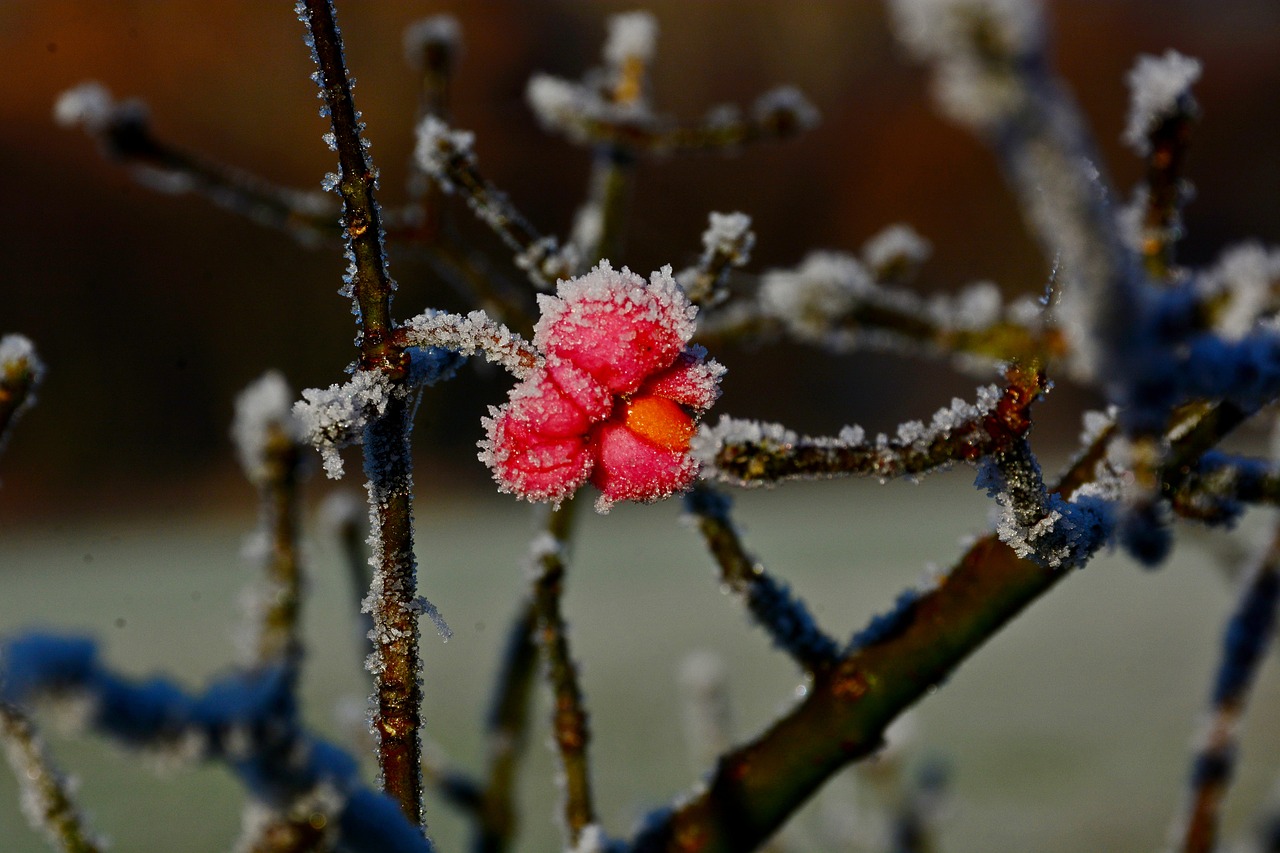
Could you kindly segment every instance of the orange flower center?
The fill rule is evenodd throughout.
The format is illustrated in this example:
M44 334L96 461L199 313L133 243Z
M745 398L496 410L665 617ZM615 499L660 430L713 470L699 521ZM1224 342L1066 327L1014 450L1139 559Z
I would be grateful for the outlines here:
M685 452L695 431L693 419L677 404L665 398L656 396L643 396L627 401L624 417L625 426L635 434L661 447L678 452Z

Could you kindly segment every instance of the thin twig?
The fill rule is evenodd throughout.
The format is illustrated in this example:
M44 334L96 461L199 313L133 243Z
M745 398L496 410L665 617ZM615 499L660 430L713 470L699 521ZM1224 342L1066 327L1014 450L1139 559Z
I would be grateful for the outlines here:
M1185 811L1178 849L1186 853L1210 853L1216 849L1221 805L1234 770L1240 720L1258 668L1273 636L1277 602L1280 597L1280 527L1276 529L1267 553L1243 585L1236 608L1227 624L1222 652L1212 693L1210 715L1193 764L1190 795Z
M537 643L545 665L553 703L552 732L564 776L564 822L570 847L576 846L584 829L596 821L588 756L589 731L587 715L561 612L561 600L566 569L566 552L576 501L571 499L549 513L547 528L547 537L535 555L533 594L532 598L537 617Z
M0 736L3 740L9 763L23 791L22 801L27 817L33 828L43 832L53 845L64 853L98 853L103 848L86 827L73 799L71 789L67 781L54 766L34 725L21 709L0 701Z
M319 72L317 81L331 121L333 142L338 154L340 168L336 188L343 200L342 222L353 266L350 283L353 297L360 311L362 367L381 369L393 378L400 378L408 367L402 351L390 346L386 339L393 326L390 311L391 296L395 288L387 270L382 220L375 196L377 176L363 140L363 124L355 107L332 0L301 0L297 10L308 29L308 38Z
M521 606L509 629L486 721L487 765L480 819L475 828L471 846L472 853L500 853L510 848L515 833L517 821L515 794L516 773L523 750L528 722L528 710L537 669L538 649L534 640L537 623L537 615L532 599Z
M720 570L722 582L742 598L753 618L771 637L776 645L788 654L807 672L812 673L829 668L840 656L836 641L822 631L802 601L792 596L787 587L768 574L764 566L747 552L729 515L730 500L706 485L699 485L687 495L685 505L696 521L699 530Z

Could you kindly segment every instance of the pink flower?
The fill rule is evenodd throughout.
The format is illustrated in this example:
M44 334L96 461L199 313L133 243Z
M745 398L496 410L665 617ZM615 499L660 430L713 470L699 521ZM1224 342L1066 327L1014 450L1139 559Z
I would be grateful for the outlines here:
M509 401L483 421L487 430L480 457L491 469L501 489L531 501L563 501L589 480L602 492L596 508L604 512L617 500L654 501L689 487L698 470L688 451L697 420L719 396L719 380L725 369L715 361L704 361L705 350L687 345L694 332L696 311L665 267L647 282L624 267L619 273L604 260L588 274L559 284L556 296L539 296L541 317L535 327L534 344L546 361L511 390Z

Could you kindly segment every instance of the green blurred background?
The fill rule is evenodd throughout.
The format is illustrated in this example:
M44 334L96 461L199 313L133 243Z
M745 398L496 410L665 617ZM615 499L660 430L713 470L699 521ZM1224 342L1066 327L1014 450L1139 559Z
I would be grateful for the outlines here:
M334 159L323 143L308 59L290 3L9 0L0 4L0 149L6 165L0 223L8 251L0 281L0 329L31 336L49 365L49 379L0 460L0 633L39 623L103 636L109 658L130 672L173 671L195 685L232 659L236 592L248 579L237 550L255 514L226 439L235 394L268 367L281 368L297 387L331 384L352 355L349 307L335 292L343 264L336 249L307 249L192 198L155 195L99 156L85 136L56 128L50 116L56 94L88 78L147 101L164 138L288 185L314 189ZM718 102L745 104L779 82L799 85L824 114L820 129L788 144L641 164L625 263L641 271L694 259L708 210L750 212L759 236L753 269L797 263L810 248L854 249L887 223L908 221L936 245L919 287L939 291L989 277L1009 296L1040 291L1047 271L983 147L933 114L924 76L892 44L878 2L674 2L647 3L662 27L653 84L659 108L693 119ZM914 756L941 754L954 765L955 789L943 851L1155 849L1178 800L1230 590L1213 566L1224 541L1183 534L1183 558L1155 576L1116 560L1099 561L1021 619L921 707ZM586 520L568 604L596 722L598 779L607 828L620 833L640 811L665 801L696 778L679 740L674 669L691 648L715 648L727 659L741 736L756 731L790 701L796 678L718 589L694 534L673 529L677 508L664 504ZM1272 0L1149 2L1052 2L1057 60L1096 129L1105 162L1123 193L1140 171L1118 142L1128 95L1122 79L1137 53L1175 48L1205 61L1191 171L1199 196L1188 210L1184 258L1201 264L1244 237L1278 243L1280 8ZM573 77L596 62L608 15L635 3L458 2L342 2L339 12L387 201L399 199L412 144L414 78L401 59L401 30L422 15L450 11L463 23L465 48L453 99L456 124L476 131L482 167L544 230L564 233L585 186L589 155L541 132L523 102L524 82L537 70ZM430 392L418 426L425 590L459 633L449 645L427 645L428 726L461 762L477 766L477 722L502 630L520 595L528 513L494 492L474 454L481 412L504 396L507 379L469 367L459 380ZM964 470L914 486L836 483L778 489L742 501L751 547L813 602L832 631L850 632L982 526L988 506ZM827 433L852 420L878 431L971 393L976 380L921 361L868 353L832 359L796 346L714 352L730 369L719 410ZM56 742L59 758L85 778L84 800L123 850L224 850L236 834L235 786L217 769L159 780L110 748L77 739ZM366 694L343 577L323 536L316 532L308 694L314 724L338 737L334 703ZM1248 730L1240 788L1230 802L1232 828L1246 825L1276 770L1280 697L1269 673ZM1092 397L1062 385L1043 406L1034 441L1056 460ZM537 850L554 849L548 750L535 732L525 811ZM403 316L429 305L462 308L419 261L392 256ZM9 777L0 773L0 851L42 850L19 818ZM434 807L431 821L451 851L459 828ZM798 838L814 839L816 816L802 820ZM502 259L494 240L478 232L480 247ZM331 487L317 481L309 504Z

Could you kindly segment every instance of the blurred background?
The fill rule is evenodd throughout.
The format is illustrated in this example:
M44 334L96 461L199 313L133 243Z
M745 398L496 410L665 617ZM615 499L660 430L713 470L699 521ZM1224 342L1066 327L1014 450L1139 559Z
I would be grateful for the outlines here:
M94 0L6 0L0 9L0 151L6 164L0 226L8 253L0 277L0 331L29 335L49 367L46 383L0 459L0 633L35 623L80 627L109 639L110 657L134 673L175 669L193 686L230 659L239 541L255 514L226 437L237 392L268 368L280 368L297 388L335 383L354 354L348 301L336 295L343 263L336 248L310 249L191 197L160 195L137 184L80 132L55 127L50 111L57 94L89 78L150 105L155 131L168 141L289 186L314 190L332 165L300 27L287 3ZM918 287L944 291L989 278L1009 297L1042 291L1048 272L983 146L934 114L925 76L891 41L880 2L683 2L647 2L662 27L652 81L657 108L693 120L723 101L744 106L775 84L798 85L823 113L818 130L780 145L641 163L627 255L612 260L642 271L695 259L708 210L749 212L759 235L751 270L796 264L812 248L854 250L886 224L908 222L935 245ZM1157 848L1177 801L1230 587L1211 568L1226 542L1183 535L1183 558L1153 579L1116 560L1099 561L1002 635L921 711L922 745L955 762L955 804L941 850L1124 850ZM673 668L691 647L713 647L726 659L746 735L778 713L795 687L792 671L744 623L735 602L720 597L694 535L671 531L676 508L665 504L587 520L570 606L596 715L604 818L615 833L695 778L678 742ZM1208 264L1223 247L1247 238L1279 243L1280 7L1272 0L1240 0L1225 7L1192 0L1049 3L1057 64L1080 100L1119 192L1138 180L1140 165L1119 143L1128 98L1123 79L1137 54L1176 49L1205 62L1190 170L1198 196L1186 212L1185 261ZM343 0L339 13L387 204L403 198L417 90L400 48L404 26L424 15L450 11L462 22L465 51L452 92L456 125L475 131L482 168L546 232L565 234L586 185L590 154L541 132L524 102L524 84L538 70L573 78L597 62L608 16L636 3L509 0L381 3ZM455 625L457 639L428 653L428 718L463 761L481 755L474 728L505 619L518 598L527 516L494 490L474 451L484 407L503 399L509 379L470 367L459 380L430 391L416 432L425 541L431 550L429 594ZM751 545L810 598L836 633L854 630L930 563L952 559L958 537L981 528L987 505L964 470L916 486L861 483L788 488L742 501ZM719 410L825 434L854 421L873 431L928 414L980 381L935 364L881 353L832 358L796 346L712 353L730 368ZM86 798L124 850L226 850L236 831L235 786L217 769L161 783L106 748L59 741L59 755L86 778ZM331 629L352 617L336 560L317 533L311 700L318 728L343 736L331 712L336 697L364 695L353 631ZM1271 676L1262 688L1230 825L1244 828L1265 798L1280 745L1280 687ZM1062 383L1038 413L1036 447L1060 459L1093 397ZM430 306L465 309L420 261L392 254L400 317ZM18 816L8 776L0 772L0 849L41 850ZM555 847L546 772L532 771L528 795L535 850ZM477 231L483 250L505 263L506 251ZM545 770L548 756L535 732L530 752ZM194 844L184 820L211 828ZM439 817L446 839L461 829Z

